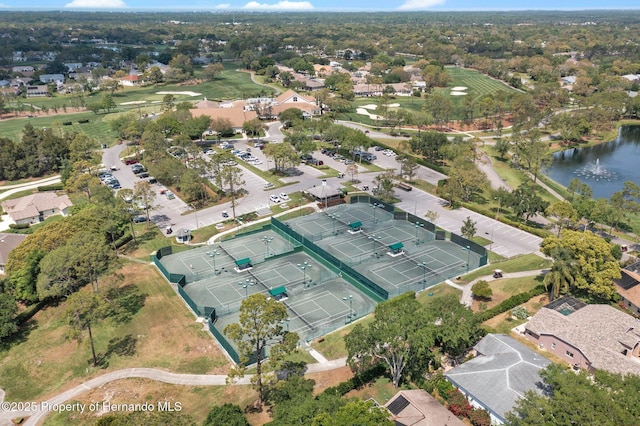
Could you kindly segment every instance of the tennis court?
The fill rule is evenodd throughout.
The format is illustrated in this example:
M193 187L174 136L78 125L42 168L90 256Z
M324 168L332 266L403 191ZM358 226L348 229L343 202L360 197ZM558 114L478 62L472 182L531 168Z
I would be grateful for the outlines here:
M290 331L299 333L301 340L309 340L326 334L344 325L373 311L375 307L375 302L364 294L338 278L337 278L317 286L303 287L299 286L290 290L287 285L287 298L281 302L286 306L289 316L288 320L282 325ZM239 312L236 311L224 316L218 316L215 326L218 330L223 330L225 326L238 321Z

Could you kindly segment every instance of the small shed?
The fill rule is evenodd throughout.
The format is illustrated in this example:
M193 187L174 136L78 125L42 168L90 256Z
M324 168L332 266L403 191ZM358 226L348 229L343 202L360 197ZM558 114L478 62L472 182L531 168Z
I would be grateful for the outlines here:
M270 296L274 298L275 300L280 301L286 300L288 297L285 286L280 286L269 290L269 292Z
M191 233L189 229L186 229L182 228L177 231L176 237L176 241L179 243L186 243L190 241L191 239Z

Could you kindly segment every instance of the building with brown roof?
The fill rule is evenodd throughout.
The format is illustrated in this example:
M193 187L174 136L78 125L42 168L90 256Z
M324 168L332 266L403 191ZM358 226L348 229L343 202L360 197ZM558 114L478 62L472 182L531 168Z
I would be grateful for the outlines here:
M236 133L241 133L244 123L257 118L257 115L255 111L248 110L241 106L232 106L234 107L202 108L194 109L190 110L193 117L199 117L204 115L209 116L212 120L221 119L228 119Z
M57 194L50 192L39 192L37 193L14 199L9 200L2 202L2 208L11 218L17 224L33 224L41 222L53 215L61 215L66 216L68 213L68 209L73 205L67 195L58 196Z
M615 373L640 375L640 321L610 305L588 305L566 315L553 309L541 308L525 326L525 336L541 348L551 352L575 367L590 371L603 370Z
M10 252L22 242L28 236L23 234L4 233L0 233L0 274L4 275L5 271L5 267L8 261Z
M420 389L418 390L404 390L400 391L389 400L385 407L392 414L391 419L396 425L413 426L462 426L466 424L460 420L426 391Z
M640 263L635 263L621 270L621 278L613 280L617 293L621 296L621 301L627 309L636 314L640 315Z

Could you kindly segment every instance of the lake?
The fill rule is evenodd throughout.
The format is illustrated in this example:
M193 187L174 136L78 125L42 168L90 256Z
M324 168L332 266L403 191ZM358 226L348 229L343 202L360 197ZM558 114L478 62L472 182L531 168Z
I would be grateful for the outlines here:
M622 190L625 181L632 181L640 185L640 126L625 126L620 128L619 136L613 141L586 148L574 148L555 153L553 157L553 164L545 171L545 174L566 187L572 179L576 178L585 183L589 184L593 190L594 198L609 198L613 193Z

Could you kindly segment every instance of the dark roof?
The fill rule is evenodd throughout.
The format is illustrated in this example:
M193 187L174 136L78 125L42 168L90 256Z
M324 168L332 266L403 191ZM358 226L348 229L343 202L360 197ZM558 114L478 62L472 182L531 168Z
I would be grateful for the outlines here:
M406 408L409 404L409 402L404 396L400 395L392 402L392 403L387 406L388 410L393 414L396 415Z
M638 284L638 282L635 278L628 274L623 269L623 272L620 279L614 279L613 281L618 285L625 290L627 290L633 287Z
M554 310L566 316L588 305L585 304L585 303L570 296L564 296L554 300L543 307L549 309Z

